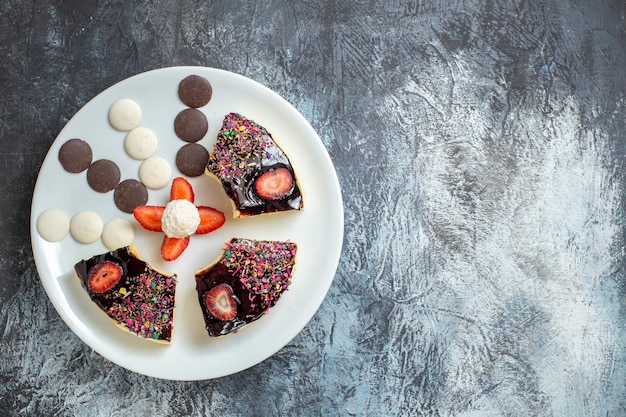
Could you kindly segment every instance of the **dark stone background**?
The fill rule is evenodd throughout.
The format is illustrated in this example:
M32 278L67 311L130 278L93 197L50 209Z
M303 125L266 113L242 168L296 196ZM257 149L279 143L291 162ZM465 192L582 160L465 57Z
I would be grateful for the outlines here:
M0 5L0 167L2 248L0 254L0 415L128 415L357 416L428 415L461 416L626 416L626 290L624 252L626 121L626 2L617 0L387 1L148 1L144 2L15 0ZM249 370L216 380L193 382L163 381L132 373L95 354L66 327L48 300L35 270L29 239L29 208L39 167L53 139L77 110L102 90L127 77L151 69L178 65L203 65L233 71L263 83L288 99L315 127L334 161L343 191L346 221L343 255L330 293L309 325L278 354Z

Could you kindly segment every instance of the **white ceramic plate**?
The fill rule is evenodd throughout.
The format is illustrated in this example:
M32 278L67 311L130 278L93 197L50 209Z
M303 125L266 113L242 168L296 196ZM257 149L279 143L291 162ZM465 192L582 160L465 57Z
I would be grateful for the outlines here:
M339 185L333 165L319 137L301 114L280 96L255 81L226 71L201 67L173 67L146 72L125 80L107 89L84 106L67 124L53 143L42 165L34 192L31 214L31 240L37 268L48 296L62 318L81 339L101 355L132 371L164 379L193 380L216 378L246 369L268 358L292 340L305 326L320 306L333 280L341 250L343 234L343 207ZM143 230L130 215L118 210L113 201L113 192L103 194L93 191L87 184L86 171L76 174L65 172L58 160L59 147L71 138L81 138L92 146L94 160L105 158L115 161L121 169L123 179L138 178L139 161L129 158L123 147L125 133L117 131L109 125L107 115L110 105L118 99L131 98L141 106L143 115L140 126L152 129L158 137L156 156L166 157L173 169L173 176L181 175L175 167L175 154L186 143L176 137L173 128L174 117L185 107L177 95L178 82L191 73L206 77L213 85L213 98L201 109L209 120L209 132L199 143L211 150L225 114L234 110L265 126L288 154L299 178L304 197L305 210L241 219L232 219L230 203L217 181L205 175L189 179L196 193L196 204L213 206L225 212L228 220L219 230L206 235L192 236L188 249L175 262L163 262L160 256L161 234ZM36 222L40 213L49 208L61 209L70 217L83 210L95 211L105 223L114 218L127 219L135 225L136 236L135 243L142 257L156 268L179 275L172 342L165 346L145 340L117 328L90 299L72 270L76 262L107 251L101 240L91 244L79 244L69 235L58 243L47 242L37 233ZM206 333L195 289L194 271L210 263L219 255L224 244L231 237L288 240L298 243L297 265L290 288L266 316L235 333L221 338L210 338ZM169 193L169 185L161 190L149 190L149 205L166 205Z

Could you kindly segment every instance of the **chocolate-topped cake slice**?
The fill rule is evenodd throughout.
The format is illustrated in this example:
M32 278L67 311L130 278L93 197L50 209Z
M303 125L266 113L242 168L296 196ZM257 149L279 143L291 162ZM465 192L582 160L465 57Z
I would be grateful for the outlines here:
M302 194L293 168L288 157L265 127L237 113L230 113L225 116L213 150L209 157L206 173L215 177L221 182L224 189L234 206L234 217L247 216L291 210L300 210L303 206Z
M176 275L166 275L154 269L147 263L141 259L133 245L94 256L87 260L82 260L75 265L75 272L92 300L103 312L121 328L149 340L164 343L170 342L172 333L177 279Z
M294 270L297 244L287 241L274 241L232 238L226 245L221 255L216 261L195 273L197 293L208 333L212 337L225 335L236 331L242 327L261 318L272 307L278 302L283 292L288 289Z

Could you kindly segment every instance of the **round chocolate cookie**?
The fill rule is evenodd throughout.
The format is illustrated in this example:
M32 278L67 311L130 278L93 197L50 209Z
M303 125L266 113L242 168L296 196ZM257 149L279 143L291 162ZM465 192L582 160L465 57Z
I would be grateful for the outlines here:
M194 108L187 108L179 113L176 117L174 123L174 129L177 136L184 141L189 142L196 142L203 138L208 130L208 122L206 116L200 111Z
M204 146L194 143L189 143L180 148L176 156L176 165L180 172L185 175L191 177L196 177L202 175L204 172L209 158L209 154L207 150Z
M61 146L58 157L61 164L66 171L73 173L78 173L83 171L89 167L92 161L92 151L90 145L86 142L80 139L70 139Z
M90 165L87 171L87 179L88 183L92 189L98 192L105 193L114 189L120 181L121 174L118 166L112 161L106 159L102 159L94 162Z
M212 94L212 87L208 80L198 75L190 75L182 80L179 84L178 89L178 95L182 102L189 107L196 108L204 106L210 101Z
M146 204L148 200L148 191L144 184L134 179L128 179L121 182L115 187L114 196L114 201L117 207L122 211L126 213L133 213L135 208Z

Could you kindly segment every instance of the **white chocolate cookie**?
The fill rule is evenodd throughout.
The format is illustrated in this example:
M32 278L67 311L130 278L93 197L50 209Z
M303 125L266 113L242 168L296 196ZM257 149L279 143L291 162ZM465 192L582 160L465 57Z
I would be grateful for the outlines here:
M96 213L89 211L82 211L73 216L70 222L70 233L76 241L86 244L94 242L100 238L103 228L103 223L100 217Z
M104 244L108 249L112 251L126 246L130 246L134 241L135 233L133 225L126 220L119 218L115 218L110 221L104 226L101 237Z
M39 234L44 239L51 242L56 242L65 238L69 230L70 224L68 217L64 212L58 209L47 209L39 215L36 226Z
M128 155L137 160L144 160L152 156L155 152L157 148L157 138L153 131L144 127L138 127L131 130L125 137L124 146Z
M146 159L141 165L139 171L139 177L141 181L147 188L154 189L160 189L169 184L172 174L172 170L168 161L161 157L156 156Z
M108 117L110 124L116 129L120 131L129 131L137 127L141 121L142 111L139 105L134 101L130 99L120 99L112 104L109 110Z

